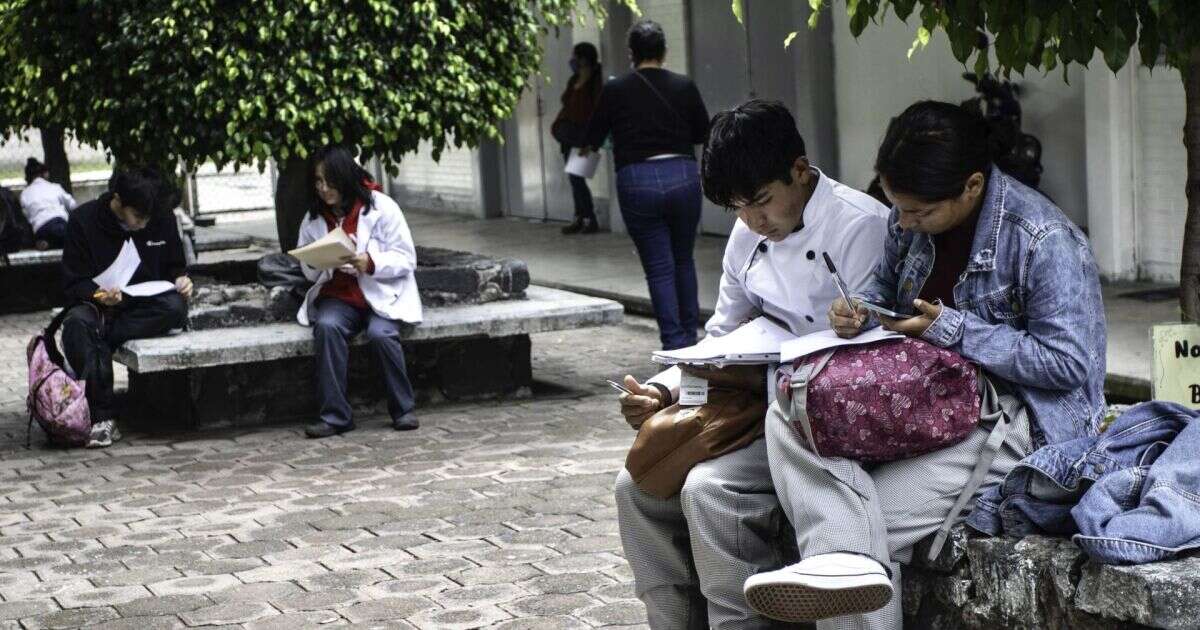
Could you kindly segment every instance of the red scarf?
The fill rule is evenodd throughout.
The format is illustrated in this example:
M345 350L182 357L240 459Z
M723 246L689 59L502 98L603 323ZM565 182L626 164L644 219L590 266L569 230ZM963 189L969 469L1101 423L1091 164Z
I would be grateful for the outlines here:
M357 277L335 269L332 279L323 286L319 293L320 297L338 299L360 310L366 310L370 308L361 289ZM356 238L358 221L364 204L361 200L356 199L350 210L341 220L340 224L344 232L352 238ZM326 223L327 230L331 231L337 228L339 224L338 218L327 209L321 213ZM364 180L364 184L370 191L382 191L382 187L374 181ZM373 260L368 263L367 274L373 274L375 269Z

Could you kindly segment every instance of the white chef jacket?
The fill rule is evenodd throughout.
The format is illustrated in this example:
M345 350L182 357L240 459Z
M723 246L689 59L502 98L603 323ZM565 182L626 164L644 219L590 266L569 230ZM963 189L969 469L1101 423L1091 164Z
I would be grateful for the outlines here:
M705 326L707 333L714 336L726 335L745 322L765 313L786 324L793 334L801 336L829 328L827 313L834 300L841 295L821 255L827 252L852 293L865 290L876 266L883 256L890 210L870 196L827 177L818 170L818 183L803 212L802 227L780 242L773 242L752 232L740 219L735 223L724 253L719 295L714 313ZM649 379L677 392L679 380L679 368L671 368Z

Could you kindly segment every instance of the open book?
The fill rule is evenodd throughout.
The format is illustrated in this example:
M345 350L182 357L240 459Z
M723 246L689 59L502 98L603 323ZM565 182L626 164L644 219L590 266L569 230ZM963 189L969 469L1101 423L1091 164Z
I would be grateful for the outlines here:
M669 351L655 351L651 360L666 365L682 364L709 365L720 367L731 365L746 365L788 362L800 357L844 346L867 344L903 336L877 327L849 339L842 339L831 330L824 330L799 337L765 317L760 317L745 324L728 334L720 337L709 336L693 346Z
M174 283L167 281L151 281L134 284L129 284L141 262L140 256L131 238L127 239L111 265L92 279L100 289L107 291L120 290L127 295L143 297L161 294L175 289Z
M791 332L765 317L759 317L722 336L708 336L694 346L668 351L657 351L652 354L652 361L667 365L680 364L713 365L717 366L773 363L779 361L780 346L785 341L796 337Z
M340 226L319 239L305 246L291 250L288 253L302 262L316 269L334 269L344 264L343 259L356 254L356 248L354 240L344 232Z

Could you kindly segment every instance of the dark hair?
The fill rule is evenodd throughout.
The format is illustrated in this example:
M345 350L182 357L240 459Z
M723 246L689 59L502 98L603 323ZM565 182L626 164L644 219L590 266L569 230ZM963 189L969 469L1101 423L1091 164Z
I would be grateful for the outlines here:
M778 180L788 184L792 182L791 170L797 158L806 155L806 148L792 115L782 103L773 100L755 99L714 115L702 155L701 174L704 193L709 200L722 207L731 208L738 202L750 202L764 186Z
M977 172L987 174L991 163L986 122L981 117L951 103L927 100L915 103L891 120L877 155L875 170L891 190L916 197L927 202L938 202L960 196L970 176Z
M632 55L632 59L635 64L648 60L660 60L665 57L666 49L665 35L661 25L651 20L641 20L633 25L628 32L628 45Z
M588 87L598 91L603 81L603 68L600 62L598 50L594 45L589 42L579 42L573 46L573 56L577 57L586 61L592 69L592 73L588 83ZM572 77L572 84L575 78Z
M310 190L315 190L316 166L323 165L325 182L342 196L343 209L348 209L355 200L361 201L363 205L362 213L366 215L372 207L373 202L371 189L367 187L367 182L373 182L371 175L356 162L350 150L344 146L330 145L320 149L314 154L312 163L313 169L310 175ZM318 196L314 208L309 213L314 219L325 206Z
M109 191L119 196L123 206L132 208L135 214L142 218L155 216L170 212L178 205L182 198L179 190L171 180L165 177L156 169L149 167L134 167L115 171L109 181Z
M48 174L49 170L47 166L36 159L37 158L29 157L24 168L25 179L27 183L31 183L36 178L44 174Z

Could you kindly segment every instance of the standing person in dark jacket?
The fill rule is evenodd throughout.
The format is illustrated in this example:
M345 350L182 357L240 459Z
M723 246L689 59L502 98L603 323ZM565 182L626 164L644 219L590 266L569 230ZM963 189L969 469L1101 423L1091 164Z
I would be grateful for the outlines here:
M667 46L661 25L647 19L632 26L627 37L634 71L605 84L585 137L586 146L595 150L611 132L617 177L617 192L622 216L639 255L644 270L664 350L694 345L700 322L698 292L693 251L701 210L701 189L694 145L705 142L710 119L697 87L690 79L662 68Z
M573 73L561 97L562 108L551 127L552 134L560 143L564 160L569 160L571 149L584 146L583 134L596 106L603 85L602 70L597 49L592 43L580 42L574 46L570 62ZM562 229L563 234L583 233L588 234L597 232L598 228L592 195L585 178L575 175L567 174L573 194L575 214L574 222Z
M64 284L70 311L63 324L63 343L66 359L79 378L86 380L86 395L93 423L90 447L107 446L121 437L114 423L112 352L128 340L158 336L187 324L187 300L192 293L193 283L187 276L183 249L173 209L181 198L177 189L155 170L143 168L114 173L108 191L95 200L81 205L70 214L63 251ZM98 286L92 279L111 266L127 240L132 240L141 260L130 282L169 281L175 289L155 296L136 297L125 295L118 289Z

